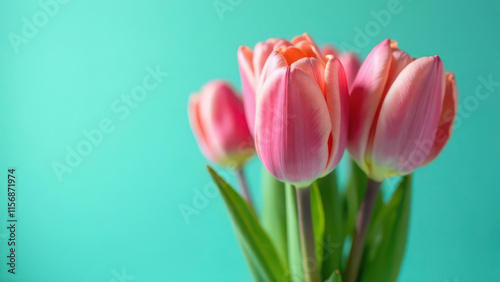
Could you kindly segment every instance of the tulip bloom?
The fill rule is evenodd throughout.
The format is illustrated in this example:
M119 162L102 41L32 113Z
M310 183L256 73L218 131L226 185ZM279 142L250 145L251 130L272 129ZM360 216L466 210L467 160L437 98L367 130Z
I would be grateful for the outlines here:
M452 73L445 74L443 63L438 56L413 59L406 53L397 48L397 43L387 39L374 48L363 63L353 83L350 95L350 124L347 147L352 157L366 174L373 180L381 181L389 177L407 174L435 159L442 149L451 135L452 127L457 111L458 94L455 79Z
M212 81L204 86L200 93L191 95L188 104L188 115L191 127L203 155L209 160L224 166L233 166L239 169L254 153L253 140L251 136L245 119L242 101L232 88L230 84L222 81Z
M262 71L259 75L259 82L256 88L254 138L257 152L264 165L276 178L300 186L306 186L316 179L331 172L337 165L343 154L347 137L348 117L348 91L344 70L338 59L331 56L323 57L317 46L308 35L304 34L293 39L290 44L283 44L272 52L268 58Z
M359 59L355 53L351 52L340 52L336 51L334 47L330 45L322 46L322 50L323 55L331 55L338 58L341 63L342 64L346 74L346 77L349 88L350 89L361 64Z

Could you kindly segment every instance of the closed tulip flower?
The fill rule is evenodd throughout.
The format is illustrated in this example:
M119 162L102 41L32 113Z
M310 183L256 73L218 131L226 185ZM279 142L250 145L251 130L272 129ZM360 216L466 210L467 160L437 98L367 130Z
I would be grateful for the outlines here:
M407 174L433 160L440 153L450 136L457 111L457 88L453 73L446 74L441 59L437 56L413 59L406 53L398 49L396 42L387 39L374 48L363 63L353 83L350 95L350 125L348 137L348 149L352 157L366 174L375 181L381 181L389 177Z
M289 45L285 44L274 50L268 58L262 71L259 75L259 81L256 91L255 119L254 138L257 152L264 165L277 179L294 184L299 187L306 186L316 179L330 172L336 167L344 152L347 135L348 119L348 92L344 70L338 59L331 56L323 57L316 45L308 35L304 34L293 39Z
M212 81L204 86L200 93L191 95L188 104L188 115L191 127L200 149L204 156L209 160L224 166L233 166L236 168L241 167L254 153L253 140L248 129L244 114L243 105L240 98L235 92L230 84L222 81Z

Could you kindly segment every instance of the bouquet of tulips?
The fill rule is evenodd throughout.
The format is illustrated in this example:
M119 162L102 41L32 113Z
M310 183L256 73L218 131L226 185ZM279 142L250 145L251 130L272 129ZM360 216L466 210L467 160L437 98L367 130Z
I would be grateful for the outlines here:
M290 40L272 39L258 43L253 50L243 45L237 52L243 95L241 99L229 83L222 81L213 81L204 86L201 92L190 97L188 110L191 127L202 152L210 161L236 170L243 197L210 167L208 169L227 206L238 241L255 281L396 281L404 255L408 230L411 190L411 175L414 170L429 163L439 154L450 137L457 110L457 88L453 73L445 73L443 62L438 56L413 58L398 48L397 43L388 39L375 46L362 64L353 53L340 53L332 47L319 48L307 33ZM262 175L263 211L255 211L243 174L243 166L256 152L265 168ZM345 187L338 184L334 169L339 164L346 147L352 160ZM380 189L382 182L396 189L390 199L382 199Z

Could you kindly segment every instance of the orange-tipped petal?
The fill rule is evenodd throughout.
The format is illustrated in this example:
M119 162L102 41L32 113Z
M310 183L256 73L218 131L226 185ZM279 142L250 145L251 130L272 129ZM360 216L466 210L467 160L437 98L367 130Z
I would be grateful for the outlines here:
M322 53L321 52L319 48L311 37L306 33L303 34L292 39L292 44L298 48L309 57L313 57L319 59L323 59Z
M307 57L307 54L305 53L300 49L294 46L288 47L283 46L276 50L281 53L286 60L288 65L290 65L299 60L303 58Z
M255 83L259 83L258 82L266 61L270 54L274 51L274 47L277 41L273 40L267 40L269 41L261 42L257 43L254 49L253 54L254 52L253 61L253 67L256 80Z
M291 65L292 69L296 68L301 70L312 78L313 78L316 83L324 94L325 85L324 76L325 67L322 61L314 58L302 58Z

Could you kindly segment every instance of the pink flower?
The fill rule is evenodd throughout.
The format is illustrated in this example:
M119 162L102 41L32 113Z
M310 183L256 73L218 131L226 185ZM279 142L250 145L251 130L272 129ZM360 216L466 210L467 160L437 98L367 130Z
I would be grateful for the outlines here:
M321 50L324 56L331 55L338 58L342 64L346 74L346 77L349 88L350 89L361 64L359 59L355 53L351 52L339 52L331 45L324 45Z
M257 152L264 165L277 179L303 186L330 172L336 167L344 152L347 135L348 119L348 93L344 70L339 60L331 56L323 57L318 48L309 35L305 34L293 39L290 45L284 44L278 48L269 56L262 71L259 75L259 82L256 88L256 99L254 137Z
M188 107L188 116L193 133L203 154L207 159L220 165L240 167L255 153L253 142L245 119L242 101L232 88L229 83L222 81L213 81L203 86L201 92L190 96Z
M353 83L350 95L350 123L347 147L352 157L370 178L379 181L389 177L407 174L433 160L443 148L451 134L453 122L456 116L458 96L455 79L452 73L445 74L443 63L438 56L413 59L406 53L398 49L396 42L387 39L374 48L363 63Z

